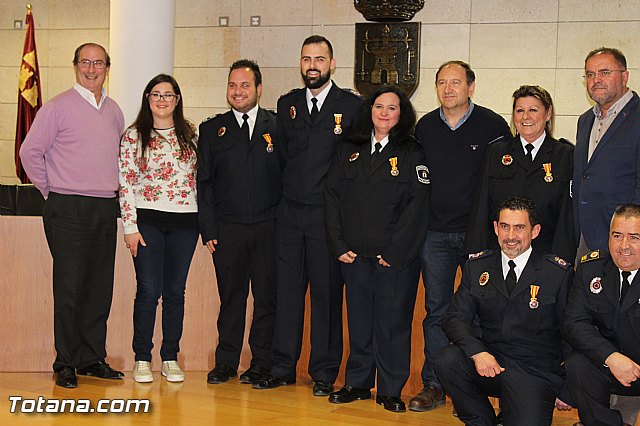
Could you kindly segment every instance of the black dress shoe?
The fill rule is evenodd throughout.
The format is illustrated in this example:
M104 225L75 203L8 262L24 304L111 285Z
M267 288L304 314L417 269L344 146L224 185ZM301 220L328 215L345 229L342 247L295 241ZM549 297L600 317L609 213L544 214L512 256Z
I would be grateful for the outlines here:
M59 370L55 372L56 376L55 382L57 386L68 388L76 388L78 384L76 374L74 369L70 367L63 367L59 369Z
M247 384L252 384L263 378L269 374L269 370L265 368L258 365L254 365L244 372L239 378L240 383Z
M77 374L80 375L92 376L105 379L121 379L124 377L124 373L113 369L105 362L98 362L93 364L86 367L77 369Z
M276 388L283 385L296 384L296 378L288 379L282 378L269 374L252 384L253 389L271 389Z
M392 396L388 396L378 395L376 398L376 403L382 405L386 410L394 412L403 412L407 410L404 403L400 398Z
M331 393L333 392L334 388L332 383L329 383L321 381L316 381L315 383L314 381L313 394L315 396L327 396Z
M226 365L222 364L217 364L214 369L209 372L207 378L207 383L212 384L221 384L227 382L229 379L237 376L237 371Z
M365 400L371 398L371 393L369 389L357 388L346 385L343 388L336 392L331 393L329 397L329 402L338 404L345 403L349 403L358 400Z

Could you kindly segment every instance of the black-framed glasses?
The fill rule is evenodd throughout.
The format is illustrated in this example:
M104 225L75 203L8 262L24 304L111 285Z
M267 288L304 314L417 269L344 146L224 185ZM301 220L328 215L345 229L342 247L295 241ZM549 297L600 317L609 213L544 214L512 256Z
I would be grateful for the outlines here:
M152 92L154 93L149 93L147 96L151 101L156 102L161 101L159 100L164 100L168 102L172 102L175 98L176 100L178 95L170 93L162 94L161 94L157 92Z
M88 68L92 65L97 69L102 69L104 68L106 64L104 61L100 60L96 60L92 61L87 59L83 59L83 60L78 61L78 65L82 68Z
M602 78L606 78L610 77L613 72L624 72L627 70L617 70L601 69L603 70L593 71L589 71L585 72L584 78L591 80L592 79L596 78L596 76Z

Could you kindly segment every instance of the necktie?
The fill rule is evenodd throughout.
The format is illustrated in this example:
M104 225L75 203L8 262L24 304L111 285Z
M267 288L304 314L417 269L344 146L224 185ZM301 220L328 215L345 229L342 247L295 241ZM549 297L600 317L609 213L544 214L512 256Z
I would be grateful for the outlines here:
M317 105L318 100L315 97L311 99L311 100L313 104L311 111L310 118L311 118L311 122L315 122L319 112Z
M373 163L377 157L381 150L382 146L380 142L376 142L374 145L374 151L371 158L371 162Z
M513 260L509 260L508 264L510 268L506 276L506 277L505 281L508 293L511 294L516 285L517 280L516 277L515 269L514 269L516 265L514 261Z
M526 151L527 150L526 157L531 163L533 160L532 151L534 148L533 144L529 143L525 146Z
M248 120L249 116L245 113L242 117L243 119L243 123L241 127L241 131L246 141L250 141Z
M620 304L622 304L623 300L629 289L631 285L628 280L628 279L631 274L631 272L627 271L622 271L621 275L622 275L621 293L620 300Z

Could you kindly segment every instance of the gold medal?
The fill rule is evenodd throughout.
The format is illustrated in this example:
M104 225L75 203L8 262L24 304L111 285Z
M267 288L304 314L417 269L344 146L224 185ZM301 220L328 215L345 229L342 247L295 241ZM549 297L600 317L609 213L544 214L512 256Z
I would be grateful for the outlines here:
M223 127L220 127L218 131L218 135L219 137L223 137L225 135L226 131L226 127L222 126Z
M349 159L349 163L350 162L356 161L359 157L359 152L354 152L350 155Z
M506 155L503 155L502 160L501 159L503 165L508 166L512 164L513 160L512 156L508 154L504 154Z
M269 133L265 133L264 135L263 133L263 137L267 143L266 151L269 153L272 153L274 149L273 142L272 144L272 139Z
M480 276L479 280L479 284L480 286L484 286L488 283L489 279L490 276L488 272L483 272Z
M393 157L388 159L391 166L391 169L390 174L395 177L396 177L399 175L399 171L397 167L398 159L397 157Z
M334 114L335 125L334 130L334 134L338 135L342 134L341 122L342 120L342 114Z
M545 175L544 180L549 183L553 181L553 177L551 171L551 163L544 163L543 166L544 172L545 170Z
M540 286L535 285L531 285L530 287L530 291L531 299L530 297L529 307L532 309L536 309L539 307L539 303L537 299L537 295L539 291Z
M292 120L295 119L297 114L295 106L291 106L290 109L290 117Z

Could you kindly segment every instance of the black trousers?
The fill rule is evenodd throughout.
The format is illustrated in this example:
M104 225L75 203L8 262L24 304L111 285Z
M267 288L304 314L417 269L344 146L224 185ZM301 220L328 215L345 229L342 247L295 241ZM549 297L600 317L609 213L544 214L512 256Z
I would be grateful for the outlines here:
M636 380L631 387L625 387L610 373L609 369L601 365L596 365L585 355L574 350L566 359L565 365L569 387L572 396L577 403L581 422L586 426L621 426L623 422L620 412L609 408L610 394L614 394L630 396L640 396L640 383Z
M314 381L334 382L337 376L342 356L342 282L338 261L332 258L327 249L324 224L323 206L307 206L283 200L278 210L277 267L277 295L276 324L273 345L273 375L290 379L296 377L296 365L301 352L306 289L310 287L311 315L311 350L308 371Z
M117 231L117 198L98 198L75 195L50 194L44 206L43 217L45 233L53 261L54 333L57 356L53 366L55 372L62 367L81 368L103 360L106 356L105 344L106 340L107 322L112 300L115 254Z
M219 339L215 357L216 364L224 364L234 369L238 367L244 338L246 309L246 305L250 284L254 300L253 318L248 339L252 354L251 366L256 365L267 369L271 367L271 347L274 326L276 298L275 290L276 286L276 224L274 220L250 224L242 224L226 222L220 223L218 241L213 257L221 305L217 323Z
M563 380L560 375L534 369L521 361L497 359L505 371L493 378L480 376L477 372L473 361L456 345L449 345L439 351L435 361L436 372L445 392L450 396L457 411L459 419L469 426L492 426L497 424L495 412L487 397L499 397L505 426L538 426L551 425L556 395L562 387Z
M365 258L360 256L351 264L340 264L345 278L350 346L350 353L346 368L345 384L359 388L373 388L377 371L377 389L379 395L400 397L402 389L410 374L411 341L412 321L420 270L418 258L401 270L379 265L377 258Z

